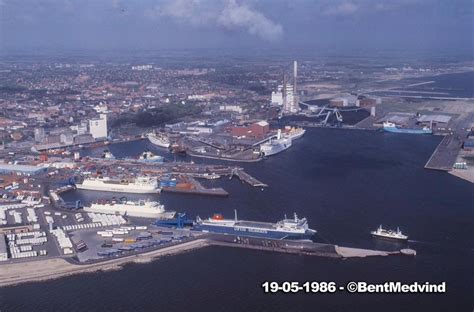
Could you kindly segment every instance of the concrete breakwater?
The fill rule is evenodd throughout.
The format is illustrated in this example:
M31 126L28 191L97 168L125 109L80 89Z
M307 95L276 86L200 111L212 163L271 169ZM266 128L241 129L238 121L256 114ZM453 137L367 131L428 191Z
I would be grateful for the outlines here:
M246 237L239 237L224 235L209 235L205 238L201 238L143 253L101 261L90 264L74 264L64 258L51 258L43 260L26 262L8 263L0 265L0 287L8 286L28 282L50 280L82 273L91 273L101 271L112 271L122 269L125 264L132 263L148 263L163 256L172 255L208 246L215 246L232 247L302 255L338 258L353 258L396 255L407 254L397 251L393 252L343 247L327 244L322 244L304 241L274 240Z

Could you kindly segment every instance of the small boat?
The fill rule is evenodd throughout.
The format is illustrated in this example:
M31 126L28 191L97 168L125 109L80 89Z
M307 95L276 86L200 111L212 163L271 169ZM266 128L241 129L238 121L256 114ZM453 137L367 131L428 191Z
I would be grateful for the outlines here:
M382 225L380 225L378 229L374 231L371 231L372 236L375 238L388 239L393 240L406 241L408 238L408 236L403 234L398 227L396 231L384 229L383 230Z

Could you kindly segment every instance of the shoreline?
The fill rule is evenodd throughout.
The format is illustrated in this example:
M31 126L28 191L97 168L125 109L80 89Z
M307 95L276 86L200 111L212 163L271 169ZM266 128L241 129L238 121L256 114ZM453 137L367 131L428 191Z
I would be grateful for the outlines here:
M8 263L0 265L0 288L10 286L31 282L38 282L57 279L74 275L86 273L117 271L123 269L125 265L132 263L141 264L146 264L154 261L164 256L174 255L201 248L211 246L217 246L233 248L241 248L257 250L269 252L278 252L283 253L344 259L348 258L383 257L391 255L401 255L402 251L386 251L355 248L332 245L333 250L304 250L300 248L289 248L273 246L257 245L245 245L237 244L227 241L222 241L214 239L200 238L195 240L147 252L93 263L75 264L65 258L54 258L25 262Z
M64 258L57 258L26 262L4 264L0 265L0 288L30 282L36 282L56 279L83 273L92 273L100 271L104 272L120 270L127 264L132 263L149 263L158 259L163 256L173 255L199 248L206 247L210 245L206 239L198 239L193 241L148 252L92 264L72 264Z
M189 153L187 151L187 155L193 157L209 159L220 160L226 161L237 162L252 163L261 161L263 159L262 157L255 159L247 159L249 160L243 159L230 158L215 156L211 156L199 154Z

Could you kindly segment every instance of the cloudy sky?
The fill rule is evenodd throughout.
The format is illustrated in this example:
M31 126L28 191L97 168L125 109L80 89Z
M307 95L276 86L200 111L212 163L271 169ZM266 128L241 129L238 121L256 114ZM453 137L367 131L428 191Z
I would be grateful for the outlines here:
M227 49L248 48L291 49L315 49L340 51L390 49L447 53L454 51L473 52L473 0L467 0L0 0L0 50L47 49L62 51L83 49L88 50L180 49L199 48Z

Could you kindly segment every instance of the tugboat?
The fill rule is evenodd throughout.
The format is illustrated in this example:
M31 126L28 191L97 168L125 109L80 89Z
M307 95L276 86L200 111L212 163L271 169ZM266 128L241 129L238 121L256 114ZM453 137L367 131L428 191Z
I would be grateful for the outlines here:
M371 231L372 236L375 238L387 239L391 240L406 241L408 238L408 236L403 234L398 227L396 231L384 229L383 230L382 225L380 225L378 229L374 231Z

